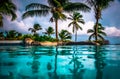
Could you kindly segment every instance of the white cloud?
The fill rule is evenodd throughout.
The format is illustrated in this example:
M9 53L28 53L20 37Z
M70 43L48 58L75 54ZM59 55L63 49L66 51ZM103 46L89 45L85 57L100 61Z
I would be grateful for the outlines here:
M105 32L106 32L108 36L120 36L120 29L117 28L113 26L114 27L106 27Z
M120 36L120 29L119 29L114 26L103 26L105 27L105 31L107 34L107 36ZM88 35L87 32L88 29L92 29L94 25L94 22L93 21L89 21L87 22L83 25L80 26L84 29L82 30L78 30L78 35ZM68 23L69 25L70 21L65 21L61 22L60 20L59 25L58 29L59 27L58 31L59 29L59 31L63 29L65 29L72 33L74 33L72 31L72 27L68 27Z
M89 21L87 22L83 25L81 25L81 26L83 30L78 30L78 34L81 35L82 35L86 34L87 36L87 31L88 29L92 29L94 24L94 22L93 21ZM73 33L72 30L72 26L68 27L68 25L71 21L68 20L68 21L59 22L59 28L58 26L59 30L59 31L63 29L65 29L72 33Z

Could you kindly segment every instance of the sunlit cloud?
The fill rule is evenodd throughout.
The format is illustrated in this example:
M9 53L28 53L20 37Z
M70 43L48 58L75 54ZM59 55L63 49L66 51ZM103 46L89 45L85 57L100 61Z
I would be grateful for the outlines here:
M108 36L120 36L120 29L119 29L115 27L106 27L105 32L106 32Z

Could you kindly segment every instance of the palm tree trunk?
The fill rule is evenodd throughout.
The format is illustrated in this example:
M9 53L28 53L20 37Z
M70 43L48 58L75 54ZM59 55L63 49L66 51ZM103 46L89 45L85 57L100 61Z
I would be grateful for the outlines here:
M77 42L77 29L76 31L75 38L75 42Z
M58 51L58 47L56 45L56 51L55 58L55 62L54 67L55 65L54 74L54 78L57 79L57 61Z
M95 40L97 43L98 39L98 25L99 19L97 17L96 22L96 23L95 27L96 25L95 30Z
M55 24L56 36L56 41L58 41L58 19L55 19Z
M101 17L101 11L99 6L98 8L96 8L95 16L96 20L95 33L95 40L97 43L98 39L98 26L99 20Z

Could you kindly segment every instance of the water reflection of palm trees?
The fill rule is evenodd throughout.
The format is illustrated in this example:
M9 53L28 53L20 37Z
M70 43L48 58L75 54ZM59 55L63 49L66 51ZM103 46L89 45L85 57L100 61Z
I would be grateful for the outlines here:
M75 49L73 52L73 54L70 62L68 63L71 64L73 63L73 69L68 68L70 69L69 70L73 75L72 79L83 79L83 75L85 71L84 67L81 61L82 61L82 58L77 55L78 51L77 46L73 49Z
M49 79L59 79L58 75L57 74L57 63L58 51L58 47L57 45L55 49L55 53L54 66L54 71L51 71L52 69L53 68L51 63L52 61L47 63L47 67ZM51 53L49 49L48 56L49 54L50 53Z
M58 65L60 65L58 64L58 55L70 55L70 52L71 50L69 51L64 49L71 49L71 47L67 46L64 47L64 46L57 46L55 47L55 52L54 55L55 55L55 58L54 58L54 70L52 66L52 63L51 63L52 61L51 61L47 63L48 76L49 76L49 79L66 79L64 75L60 75L60 74L58 75L58 71L59 69L58 69ZM60 50L59 50L60 49ZM52 71L53 70L53 71Z
M36 51L37 47L35 46L31 48L30 55L32 56L33 60L32 62L29 62L26 64L31 65L32 71L34 73L38 73L39 72L40 62L39 61L40 55L36 54Z
M95 66L97 71L96 72L96 79L102 79L103 75L103 70L106 64L105 61L105 53L101 50L103 50L102 47L103 46L95 46L95 58L96 62L95 60Z

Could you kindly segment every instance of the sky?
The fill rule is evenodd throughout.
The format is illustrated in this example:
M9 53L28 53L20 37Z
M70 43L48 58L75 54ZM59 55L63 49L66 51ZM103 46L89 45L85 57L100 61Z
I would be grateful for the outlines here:
M51 16L51 14L50 14L46 16L40 17L39 16L33 17L29 17L25 19L22 19L22 15L25 11L25 6L31 3L36 3L47 4L47 0L11 0L16 4L17 8L16 15L17 13L17 19L14 21L10 21L10 17L6 16L5 15L3 22L4 20L4 24L3 28L1 28L3 31L8 30L15 30L17 31L25 34L30 33L28 30L28 28L34 27L32 26L36 23L39 23L42 27L43 28L42 32L44 32L47 27L52 26L54 29L54 21L53 23L49 22L49 20ZM114 2L110 4L109 8L108 8L104 10L103 9L102 15L102 19L100 20L101 24L105 27L105 31L107 34L107 36L120 36L120 9L119 11L120 7L120 0L115 0ZM84 12L79 11L83 16L83 18L85 22L85 24L80 26L84 29L81 31L80 29L78 32L79 35L90 35L86 33L88 29L92 29L95 22L94 13L94 12L92 9L91 12L84 13ZM72 33L72 27L68 28L68 24L72 21L69 20L65 20L67 21L59 21L58 26L59 26L58 29L60 33L61 29L65 29ZM71 0L71 2L79 2L80 0ZM67 16L69 16L69 13L66 13ZM39 33L41 32L40 30ZM82 0L83 1L85 0Z

